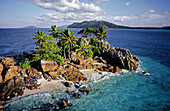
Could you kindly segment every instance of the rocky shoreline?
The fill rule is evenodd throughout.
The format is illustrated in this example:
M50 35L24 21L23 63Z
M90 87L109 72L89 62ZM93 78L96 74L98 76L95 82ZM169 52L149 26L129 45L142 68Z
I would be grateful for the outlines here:
M83 82L88 80L88 78L91 74L87 75L80 70L92 70L98 73L99 71L101 72L105 71L106 72L110 72L115 73L119 72L123 69L126 69L130 71L136 70L138 67L136 63L136 62L140 61L137 57L133 56L128 49L112 47L107 41L103 42L108 51L108 55L104 58L98 57L97 56L92 58L90 57L84 57L83 55L72 52L70 53L71 61L64 59L63 60L64 62L60 65L57 64L57 62L53 61L42 60L38 61L35 67L32 67L28 69L25 69L18 67L19 62L22 62L29 54L25 52L22 54L16 56L10 57L0 57L0 109L2 108L6 101L10 100L11 98L26 95L25 93L30 94L35 91L36 92L32 94L47 92L47 90L41 90L48 87L55 90L64 89L62 90L67 91L67 93L73 97L78 98L83 94L88 94L89 90L85 86L81 86ZM59 109L65 108L72 105L68 100L62 100L57 103L57 105L49 104L44 106L52 107L56 110L61 110ZM75 90L70 90L68 89L72 87ZM39 82L39 81L43 79L43 81ZM46 84L48 86L45 86L45 82ZM54 87L49 87L50 85ZM54 89L56 88L58 84L58 88ZM44 86L46 87L41 87Z

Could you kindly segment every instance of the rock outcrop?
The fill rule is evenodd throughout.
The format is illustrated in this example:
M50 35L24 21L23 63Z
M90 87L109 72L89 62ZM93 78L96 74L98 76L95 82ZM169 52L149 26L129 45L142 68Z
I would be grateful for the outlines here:
M72 66L67 66L63 69L58 71L60 71L60 75L61 73L63 78L64 76L65 80L70 81L86 81L87 79L79 70Z
M75 52L71 52L72 63L73 62L74 63L73 66L80 70L87 69L97 69L102 67L106 65L105 63L107 62L102 63L104 62L100 61L99 62L99 57L92 58L88 57L85 57L80 54L81 53L77 54Z
M16 75L18 75L18 66L9 66L9 67L6 72L5 75L4 81L6 81L12 78Z
M76 62L78 60L84 60L86 58L84 56L79 53L77 55L76 52L71 51L73 52L70 53L72 62Z
M128 49L120 48L116 48L112 47L109 51L109 56L112 64L118 66L123 69L126 69L132 71L137 69L138 68L136 62L140 60L139 59L131 54L129 50Z
M99 70L109 72L113 72L114 73L122 71L122 69L117 66L113 66L109 64L106 66L104 66L100 68L98 68Z
M108 56L106 53L106 59L103 59L99 57L89 58L91 57L84 57L83 55L72 52L70 53L71 61L70 61L63 59L64 63L60 66L54 61L41 60L39 63L39 60L34 68L32 67L28 69L23 69L19 67L18 68L18 63L23 61L26 57L28 55L25 51L23 54L17 56L11 57L0 57L0 100L6 100L12 97L22 95L24 89L31 89L29 90L36 89L41 84L37 85L37 79L41 78L43 73L44 78L49 81L54 80L75 81L85 81L88 79L78 70L87 69L98 69L102 71L113 72L118 72L122 70L120 69L127 69L131 71L137 69L137 65L136 62L140 60L137 57L133 56L128 49L120 48L115 48L111 46L108 42L103 42L108 51ZM73 93L72 96L79 98L80 94L84 93L88 94L89 90L85 87L81 87L80 85L75 84L75 87L78 88L78 92ZM63 84L67 87L71 87L71 86L70 82L66 82ZM60 107L64 108L67 107L66 103L62 102ZM83 39L81 40L87 41L87 39ZM39 71L43 71L40 74ZM88 46L88 42L86 42L87 44Z
M113 47L106 41L104 42L103 40L103 43L105 47L105 49L106 47L108 51L109 50Z
M58 66L57 62L53 61L41 60L41 67L43 72L48 72L57 70Z
M42 75L34 68L27 69L23 69L17 66L19 62L23 61L25 58L27 54L28 53L26 53L12 57L0 57L0 100L5 100L5 101L15 96L19 96L23 94L25 88L32 89L36 88L40 85L37 85L37 79L41 78Z
M52 79L55 80L60 80L75 81L86 81L87 79L73 64L69 63L63 63L62 66L58 66L56 62L55 61L51 61L41 60L41 67L43 71L44 75L43 73L45 79L48 80Z
M21 95L23 89L22 89L25 85L21 78L19 77L13 77L13 78L8 80L4 83L1 83L0 86L0 100L6 100L11 98L12 97L16 96L17 95Z
M17 64L17 60L13 57L4 57L0 59L0 61L3 65L4 67L13 66Z
M27 70L26 71L27 75L30 77L36 76L37 78L35 79L37 79L41 76L38 71L39 70L35 70L37 69L30 67L32 68L30 68Z
M3 67L3 66L0 62L0 84L3 80L2 77L1 73L2 75Z

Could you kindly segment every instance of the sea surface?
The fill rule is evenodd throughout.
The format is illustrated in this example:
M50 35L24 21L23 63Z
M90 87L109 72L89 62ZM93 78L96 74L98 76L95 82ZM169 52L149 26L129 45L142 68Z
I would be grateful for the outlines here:
M117 47L126 48L130 50L133 55L137 56L141 60L138 71L128 72L127 71L122 73L118 76L114 76L99 82L93 82L86 84L90 91L89 95L83 95L80 99L70 98L70 100L74 105L66 110L73 111L170 111L170 31L166 30L147 30L125 29L109 29L108 33L111 37L107 40L112 46ZM13 56L21 53L25 51L29 53L37 47L34 44L35 40L33 40L35 32L39 29L0 29L0 56ZM24 108L30 109L37 104L42 104L46 102L54 101L50 96L55 96L56 98L60 98L66 94L60 94L53 92L52 93L48 93L28 96L24 98L10 101L8 105L11 111L16 110L20 110ZM141 75L141 71L145 71L151 74L148 76ZM71 29L71 31L75 31L75 33L79 31L79 29ZM45 31L48 35L48 29L40 29ZM75 34L79 37L80 35Z

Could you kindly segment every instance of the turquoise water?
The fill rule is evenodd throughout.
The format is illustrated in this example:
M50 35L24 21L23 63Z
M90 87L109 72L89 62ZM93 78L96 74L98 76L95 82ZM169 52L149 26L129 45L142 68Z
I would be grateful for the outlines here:
M170 77L170 69L161 64L152 60L153 59L141 57L143 60L141 64L141 70L145 70L151 74L150 76L144 76L139 73L131 72L125 73L122 75L114 77L110 77L110 79L109 80L105 80L94 84L94 83L90 84L91 89L92 89L91 93L87 96L85 96L82 98L74 100L74 106L69 110L78 110L99 111L141 111L145 110L150 111L155 111L168 110L170 107L170 81L168 77Z
M70 100L73 104L73 106L68 108L68 110L75 111L169 111L170 109L170 47L170 31L158 30L108 30L110 37L107 42L116 47L121 47L129 49L131 53L135 55L141 59L139 70L149 72L151 76L145 76L138 72L131 72L123 73L119 76L115 76L100 82L86 84L90 91L89 95L83 95L80 99L70 98ZM28 30L21 31L11 30L13 35L11 37L8 29L8 35L4 36L4 30L0 30L0 45L1 46L0 56L15 55L25 50L29 52L32 48L36 47L32 44L33 33L34 35L35 30ZM54 92L50 93L36 95L32 95L24 98L13 101L6 105L10 105L8 110L20 110L26 107L29 111L35 105L39 104L42 105L47 102L51 102L55 100L67 96L64 94L58 94ZM15 43L16 38L20 41L19 44ZM17 33L15 38L14 33ZM55 99L51 97L54 95ZM17 46L17 50L15 47L12 46ZM29 33L23 33L24 31ZM26 43L28 47L24 45ZM8 42L12 39L13 41Z

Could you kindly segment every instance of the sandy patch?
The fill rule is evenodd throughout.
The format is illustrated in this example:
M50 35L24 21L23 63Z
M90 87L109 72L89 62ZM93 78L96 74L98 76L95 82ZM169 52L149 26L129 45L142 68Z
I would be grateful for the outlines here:
M23 93L22 97L24 96L40 93L46 93L56 91L57 92L61 92L65 90L66 90L66 88L62 83L62 81L54 80L50 81L50 82L46 80L43 78L38 80L38 84L41 84L39 88L37 89L31 90L27 90L29 89L24 90L24 95Z
M83 73L85 77L89 78L91 75L92 74L100 74L98 73L102 71L100 71L95 69L84 69L86 70L81 70L79 71Z

